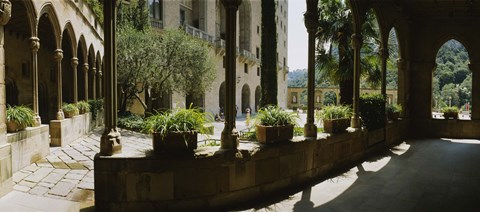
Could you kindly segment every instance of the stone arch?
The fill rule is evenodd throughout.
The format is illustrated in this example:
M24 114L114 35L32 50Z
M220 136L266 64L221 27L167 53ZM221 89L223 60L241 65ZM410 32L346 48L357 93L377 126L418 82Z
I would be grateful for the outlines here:
M226 95L226 91L225 82L222 82L219 88L219 108L225 109L226 100L225 99Z
M86 37L82 34L79 38L78 44L77 47L77 57L82 56L85 58L87 58L87 46L85 38Z
M337 92L331 90L329 91L325 91L321 100L323 105L336 105L338 101L338 96Z
M77 49L77 39L72 25L70 21L67 21L63 29L61 37L63 38L67 33L70 38L70 42L69 42L71 46L71 50L73 54L73 55L71 56L76 57ZM63 50L66 51L66 48L65 50L62 42L62 46L61 44ZM69 59L71 58L67 58L65 59Z
M96 56L93 44L91 44L88 51L88 62L89 66L88 75L88 97L91 99L93 99L94 93L95 92L93 88L94 88L94 79L95 79L94 75L96 74L94 71L95 68L96 70Z
M85 39L84 35L81 35L78 42L77 49L78 66L77 69L77 84L78 100L85 100L86 95L85 90L85 77L83 68L85 63L87 63L88 60L87 55L87 48Z
M33 4L32 0L11 0L12 6L12 17L7 25L12 25L13 22L15 18L18 14L16 11L19 6L25 9L25 15L20 17L27 19L27 23L28 27L29 32L28 32L31 37L33 37L37 36L36 30L36 26L37 22L36 23L37 18L36 14L37 14L35 7Z
M440 36L434 43L431 54L433 56L432 61L435 61L435 59L441 47L446 43L451 40L454 40L460 43L466 50L469 57L469 59L474 58L474 56L471 46L468 41L467 39L466 39L462 36L458 34L445 34L447 35Z
M241 97L242 95L241 109L242 113L246 113L246 109L249 108L251 108L250 101L250 88L248 84L244 84L242 88L242 92Z
M250 47L251 35L251 5L249 0L243 0L239 8L239 48L240 50L244 50L251 51Z
M69 103L74 102L74 90L73 83L74 77L74 73L73 68L71 64L71 58L76 57L77 51L76 47L77 45L75 37L72 26L68 21L62 33L62 39L61 44L63 52L62 67L62 102L67 102Z
M255 112L258 112L260 106L261 94L261 87L259 86L257 86L255 90Z
M100 80L101 82L100 73L102 73L103 72L101 56L100 55L100 51L97 51L96 58L97 77L96 80L96 91L93 91L97 93L96 94L97 99L103 98L101 96L101 85Z
M40 21L42 16L47 16L47 17L50 21L52 25L54 34L55 44L58 49L61 47L61 33L62 35L60 24L55 9L52 4L51 2L47 2L42 5L42 6L39 13L39 17L37 25L37 29L36 29L38 33Z

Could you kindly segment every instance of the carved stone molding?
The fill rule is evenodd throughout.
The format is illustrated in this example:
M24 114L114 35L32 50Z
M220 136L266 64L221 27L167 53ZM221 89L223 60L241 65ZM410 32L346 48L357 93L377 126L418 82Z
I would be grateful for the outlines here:
M38 51L40 47L40 39L37 37L31 37L30 40L31 44L30 42L30 49L34 52L38 52Z
M9 21L11 17L11 4L9 0L0 0L0 25L6 25Z
M57 62L61 61L63 58L63 50L61 49L56 49L54 52L54 60Z

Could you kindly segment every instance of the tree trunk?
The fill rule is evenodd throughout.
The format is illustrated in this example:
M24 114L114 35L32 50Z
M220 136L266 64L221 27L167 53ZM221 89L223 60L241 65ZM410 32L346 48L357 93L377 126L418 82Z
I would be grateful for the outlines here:
M348 79L346 80L342 80L340 83L340 104L345 105L353 105L353 79Z

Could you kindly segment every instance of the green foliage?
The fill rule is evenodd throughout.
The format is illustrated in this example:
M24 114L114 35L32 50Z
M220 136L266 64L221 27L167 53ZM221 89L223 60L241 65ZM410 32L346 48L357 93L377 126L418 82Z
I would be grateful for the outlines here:
M146 0L130 0L128 4L121 4L123 3L118 4L117 13L117 18L118 28L121 29L124 27L131 27L139 31L145 31L150 29L150 25L148 13L148 9ZM126 1L122 0L120 1Z
M277 60L278 62L277 53L277 35L276 12L276 5L275 0L262 0L261 3L262 14L261 19L262 26L261 43L261 71L260 80L261 92L260 107L264 107L268 105L277 105L278 100L277 99L278 86L277 77Z
M122 128L127 129L134 131L141 132L143 128L144 130L145 124L144 120L141 116L131 113L129 113L118 117L118 126Z
M369 130L373 130L381 128L385 126L385 98L380 94L365 94L360 97L360 115L363 121L363 125Z
M249 129L247 132L242 133L240 137L241 140L257 140L256 135L256 129L254 128Z
M79 114L79 110L77 104L71 103L63 103L63 104L62 108L63 112L76 114L77 115Z
M307 87L308 76L307 73L307 69L301 69L297 70L291 71L288 73L288 87L297 87L302 88Z
M78 102L77 103L77 107L79 111L79 112L83 114L84 113L90 112L90 104L88 102L84 101L80 101Z
M93 120L96 120L98 115L98 111L103 109L103 101L102 99L99 99L95 100L89 100L88 103L90 106L90 111L92 112L92 116Z
M102 24L104 23L103 9L103 5L100 0L85 0L85 1L89 6L92 10L93 12L97 17L98 21Z
M296 122L298 118L299 118L297 113L294 113L288 112L284 110L277 106L270 105L268 106L260 109L257 114L256 118L257 120L257 124L265 126L277 126L290 125L294 125L298 124Z
M387 114L401 113L402 112L402 108L401 105L397 104L391 104L386 107Z
M211 122L211 117L207 114L196 108L191 108L187 109L183 108L178 108L166 112L158 113L149 117L145 120L145 124L142 131L148 133L159 133L165 135L170 132L190 132L197 131L202 133L208 129L205 129L205 124Z
M33 111L29 108L25 106L7 106L6 114L7 116L6 118L7 122L13 122L18 126L21 128L25 128L28 127L33 126L34 122L34 115Z
M138 99L147 112L153 112L152 105L147 105L147 102L151 102L155 100L155 94L173 91L188 95L199 95L211 88L211 82L216 78L216 71L213 65L213 60L209 52L208 44L201 40L195 38L178 29L169 29L165 30L161 33L151 30L139 31L130 27L125 27L120 32L118 36L118 81L120 85L120 113L124 113L127 109L128 103L134 99ZM146 93L146 98L150 98L145 102L140 96L142 92Z
M329 106L324 106L317 114L316 112L316 117L317 121L322 120L327 120L351 118L351 117L353 113L352 109L350 106L342 105L337 106L333 105Z
M458 113L459 111L458 107L454 106L450 107L446 106L447 107L442 107L441 110L442 113L453 113L451 112L455 113Z

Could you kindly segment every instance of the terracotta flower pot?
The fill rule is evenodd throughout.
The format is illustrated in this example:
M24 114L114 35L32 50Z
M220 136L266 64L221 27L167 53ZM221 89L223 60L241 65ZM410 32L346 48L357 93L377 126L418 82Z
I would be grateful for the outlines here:
M293 125L277 126L269 126L257 125L256 128L256 136L258 141L262 143L272 143L284 141L288 141L288 140L293 138L293 133L294 127Z
M79 114L75 113L77 112L64 111L63 110L65 118L71 118Z
M8 133L12 133L23 130L26 128L24 127L22 128L21 126L16 124L16 122L12 121L8 121L7 123L6 121L7 131Z
M333 119L329 120L327 119L323 120L323 125L325 134L326 133L340 133L345 132L346 128L348 128L350 125L350 119L346 118L344 119Z
M153 133L153 147L155 154L174 153L192 153L197 147L197 136L198 132L172 132L165 135L158 133Z
M445 119L457 119L458 117L458 112L444 112L444 115Z

